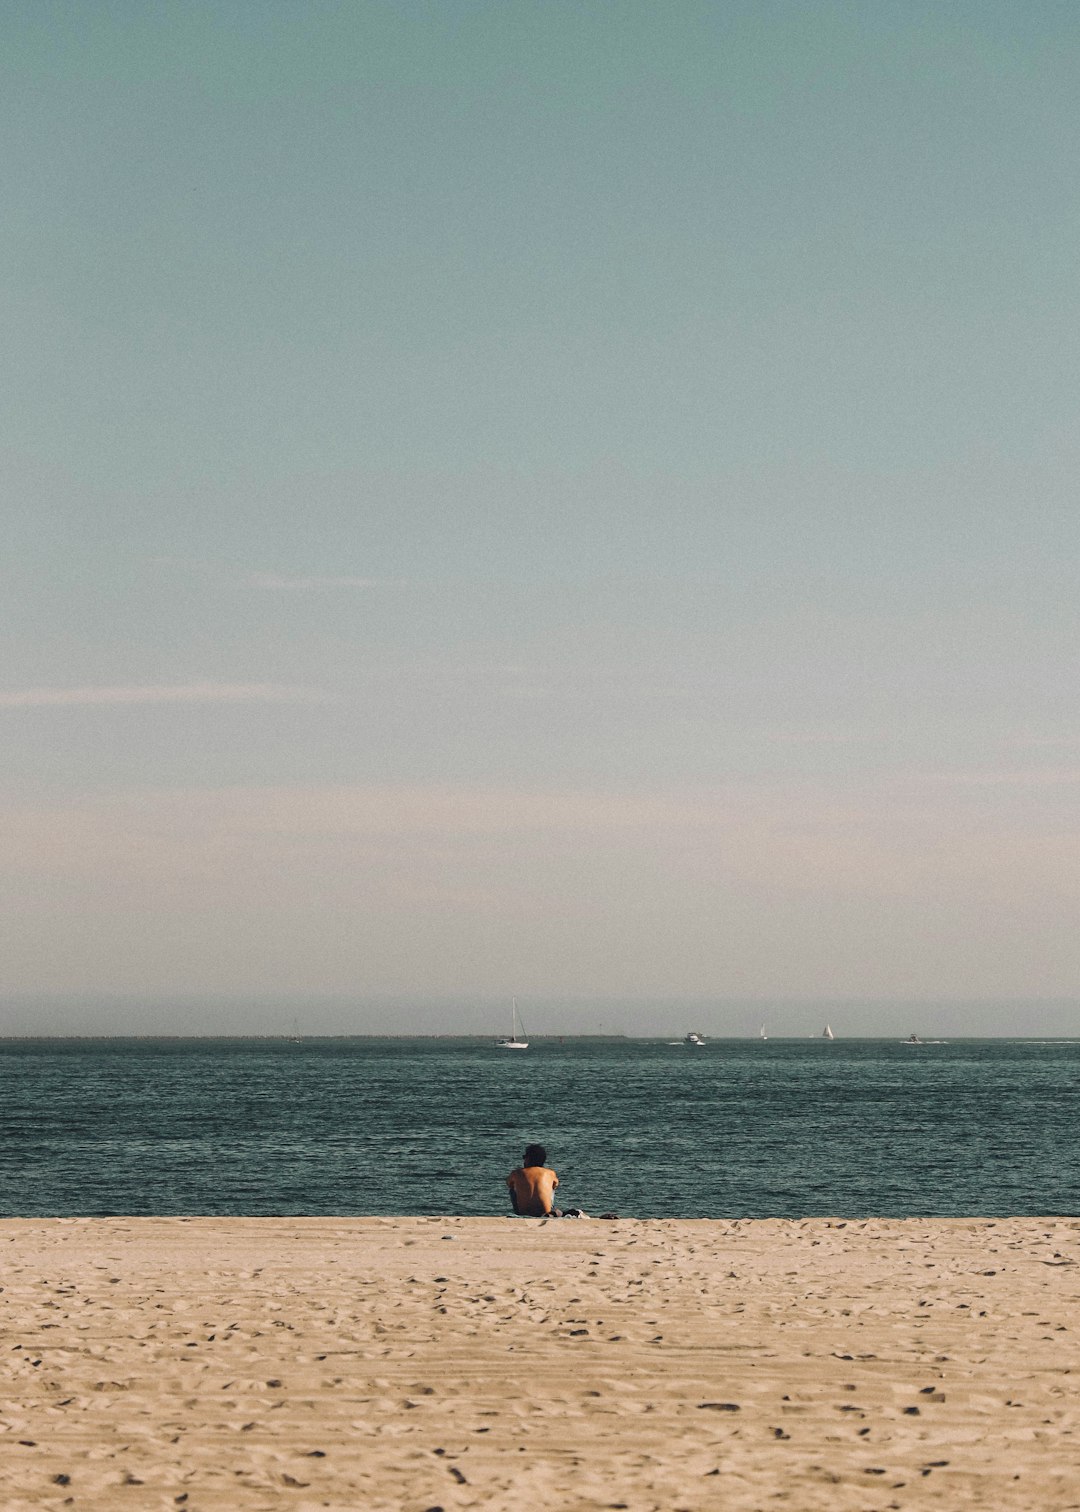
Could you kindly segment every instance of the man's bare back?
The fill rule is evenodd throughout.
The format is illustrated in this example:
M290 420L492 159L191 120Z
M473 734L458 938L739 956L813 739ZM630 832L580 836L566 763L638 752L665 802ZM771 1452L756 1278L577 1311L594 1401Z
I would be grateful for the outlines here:
M530 1145L526 1150L523 1165L510 1173L506 1183L510 1193L511 1204L515 1212L524 1216L548 1216L558 1211L554 1208L554 1192L560 1183L554 1170L545 1166L546 1152L541 1146Z

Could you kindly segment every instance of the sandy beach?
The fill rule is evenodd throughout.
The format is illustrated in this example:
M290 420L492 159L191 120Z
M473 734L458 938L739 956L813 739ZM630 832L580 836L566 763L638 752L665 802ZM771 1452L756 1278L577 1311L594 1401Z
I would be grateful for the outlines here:
M507 1219L109 1219L7 1220L1 1224L0 1500L5 1508L362 1509L566 1508L891 1509L912 1507L1080 1508L1080 1220L530 1221Z

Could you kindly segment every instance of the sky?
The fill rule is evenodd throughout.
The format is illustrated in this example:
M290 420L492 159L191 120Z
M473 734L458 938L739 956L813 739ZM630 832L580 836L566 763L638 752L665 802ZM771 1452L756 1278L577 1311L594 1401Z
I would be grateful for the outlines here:
M827 1005L837 1031L1080 1032L1080 722L1077 703L1080 14L1070 0L542 0L90 0L8 0L0 9L2 419L0 434L0 1032L279 1028L296 1005L307 1027L335 1030L498 1028L515 993L534 1032L686 1029L756 1033L759 1016L802 1033Z

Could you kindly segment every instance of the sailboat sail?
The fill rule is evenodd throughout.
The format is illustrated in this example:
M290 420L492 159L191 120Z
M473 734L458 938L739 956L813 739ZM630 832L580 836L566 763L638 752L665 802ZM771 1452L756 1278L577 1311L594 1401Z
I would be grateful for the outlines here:
M512 1032L510 1037L501 1039L497 1043L497 1047L509 1050L523 1050L528 1049L529 1045L523 1022L518 1011L516 997L512 1001Z

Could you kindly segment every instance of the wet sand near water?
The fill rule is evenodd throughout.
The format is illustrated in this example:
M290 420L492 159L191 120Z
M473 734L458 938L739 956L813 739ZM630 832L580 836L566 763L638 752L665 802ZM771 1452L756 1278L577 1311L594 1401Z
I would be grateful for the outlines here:
M531 1221L507 1219L108 1219L7 1220L0 1223L0 1497L3 1508L181 1509L185 1512L463 1508L794 1509L986 1508L1049 1512L1080 1507L1080 1220Z

